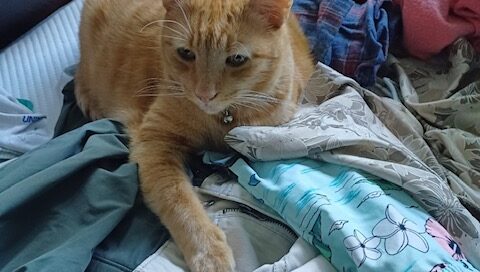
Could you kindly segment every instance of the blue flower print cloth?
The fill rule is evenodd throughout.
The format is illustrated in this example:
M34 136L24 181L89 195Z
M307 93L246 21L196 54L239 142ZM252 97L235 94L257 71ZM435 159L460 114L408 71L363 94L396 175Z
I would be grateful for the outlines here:
M267 162L246 162L239 158L230 168L238 177L240 184L262 203L272 208L302 237L321 251L339 271L476 271L462 253L460 245L454 242L449 233L438 223L405 192L398 186L357 170L338 165L306 159L287 160Z

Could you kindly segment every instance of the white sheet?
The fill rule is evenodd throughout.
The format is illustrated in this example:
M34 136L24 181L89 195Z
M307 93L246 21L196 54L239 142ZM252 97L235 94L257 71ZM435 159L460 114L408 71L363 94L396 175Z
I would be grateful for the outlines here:
M63 97L61 93L63 87L70 78L65 77L62 70L78 62L79 51L78 44L78 30L83 0L75 0L57 11L9 47L0 52L0 87L9 95L16 98L28 99L34 104L33 112L47 116L44 132L51 138L62 107Z

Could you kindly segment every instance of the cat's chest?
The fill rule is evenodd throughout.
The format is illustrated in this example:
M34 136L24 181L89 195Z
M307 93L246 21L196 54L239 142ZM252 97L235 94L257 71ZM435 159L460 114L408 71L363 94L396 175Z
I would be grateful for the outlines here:
M232 125L226 124L219 121L217 116L208 116L206 121L201 128L201 132L199 136L202 137L202 144L201 148L205 150L220 151L225 151L228 149L228 145L225 143L224 139L227 134L233 127Z
M215 115L211 115L204 112L191 102L187 100L171 99L164 98L154 104L150 110L152 118L147 118L147 120L155 120L162 129L156 131L157 133L169 135L176 135L184 139L183 142L187 143L192 148L198 151L205 150L220 151L224 151L228 150L228 146L224 140L229 131L236 127L243 126L274 126L286 121L291 114L290 110L285 110L285 108L277 108L270 112L263 114L250 112L232 111L228 113L220 113Z

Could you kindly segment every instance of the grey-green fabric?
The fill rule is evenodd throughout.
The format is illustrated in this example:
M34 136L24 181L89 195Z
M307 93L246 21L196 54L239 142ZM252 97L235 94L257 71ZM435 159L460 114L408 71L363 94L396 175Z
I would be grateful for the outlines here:
M0 169L0 271L69 271L131 271L162 244L167 238L167 233L155 217L143 205L138 193L137 165L128 162L128 139L120 124L107 120L100 120L82 126L56 138L32 152L26 154ZM69 119L71 123L57 125L57 132L62 133L83 124L82 115L77 115L78 120ZM72 107L65 110L64 114L70 115L79 110ZM73 83L67 86L67 98L72 98L71 91Z

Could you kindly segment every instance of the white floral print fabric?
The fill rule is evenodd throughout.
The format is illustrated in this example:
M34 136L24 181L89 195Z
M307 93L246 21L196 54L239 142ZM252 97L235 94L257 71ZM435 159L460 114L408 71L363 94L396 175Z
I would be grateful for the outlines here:
M429 247L427 241L419 234L424 232L423 226L418 226L404 217L398 212L396 211L394 207L389 205L386 210L386 218L382 219L374 228L372 232L374 236L385 240L385 252L390 255L395 255L399 253L408 246L422 252L427 252Z
M376 260L380 258L382 254L377 248L381 241L378 237L374 237L366 238L359 230L354 230L354 235L346 237L344 241L344 245L350 253L352 258L358 268L364 263L366 259Z
M280 127L241 127L233 129L225 138L228 144L254 162L305 157L356 168L400 186L404 189L447 230L454 242L462 246L463 253L475 267L480 268L480 225L478 220L480 213L480 60L466 41L460 40L452 46L451 53L444 66L427 65L414 60L390 58L390 66L397 78L396 100L378 96L373 92L362 88L354 81L341 75L323 64L318 64L317 71L311 80L306 92L303 107L292 121ZM412 224L405 220L386 216L383 226L391 225L392 237L376 236L388 245L389 252L394 253L406 247L413 247L420 251L426 249Z

